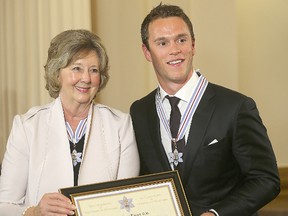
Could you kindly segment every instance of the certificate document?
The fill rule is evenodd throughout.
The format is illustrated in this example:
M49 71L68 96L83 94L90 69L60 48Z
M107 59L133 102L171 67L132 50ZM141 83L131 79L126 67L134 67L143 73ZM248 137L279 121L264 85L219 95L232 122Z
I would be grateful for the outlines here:
M61 189L60 190L64 195L69 196L76 207L76 215L81 216L93 216L97 215L118 216L140 216L144 215L151 216L187 216L192 215L190 211L177 170L163 173L156 174L108 182Z

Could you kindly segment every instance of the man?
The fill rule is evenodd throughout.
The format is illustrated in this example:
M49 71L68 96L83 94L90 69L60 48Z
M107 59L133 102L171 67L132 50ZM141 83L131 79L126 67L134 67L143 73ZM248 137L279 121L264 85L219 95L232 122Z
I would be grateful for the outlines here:
M198 71L193 70L192 62L195 51L195 39L191 22L182 9L176 6L160 4L149 13L144 20L141 27L142 47L146 59L152 63L159 83L159 87L143 98L133 103L130 110L136 135L141 163L141 175L178 169L193 216L233 216L247 216L256 215L258 210L277 196L280 190L280 183L275 156L265 128L259 115L255 102L250 98L239 93L211 83ZM174 113L180 112L182 116L179 128L175 134ZM179 98L174 106L172 100L167 96Z

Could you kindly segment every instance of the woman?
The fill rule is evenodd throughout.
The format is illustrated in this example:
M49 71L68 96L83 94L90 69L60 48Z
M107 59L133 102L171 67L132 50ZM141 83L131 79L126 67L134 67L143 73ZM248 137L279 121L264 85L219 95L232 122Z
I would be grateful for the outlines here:
M12 129L7 144L7 150L4 156L2 167L2 173L0 181L0 215L73 215L75 206L71 204L69 199L56 191L60 188L93 183L137 176L139 172L139 158L130 116L107 106L95 103L96 94L104 88L108 80L108 57L99 37L87 30L69 30L61 33L52 39L48 53L48 57L45 69L46 88L49 92L50 96L55 99L51 104L31 108L26 114L15 116Z

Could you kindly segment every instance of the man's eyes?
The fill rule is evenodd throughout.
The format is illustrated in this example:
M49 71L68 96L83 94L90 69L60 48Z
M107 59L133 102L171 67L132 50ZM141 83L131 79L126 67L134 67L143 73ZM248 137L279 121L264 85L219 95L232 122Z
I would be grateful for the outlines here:
M159 46L163 46L167 45L167 42L165 41L162 41L158 42L158 44Z
M180 43L183 43L187 41L187 39L185 38L182 38L178 39L179 44Z
M180 38L175 41L177 44L181 44L186 42L187 40L187 38ZM161 46L166 46L170 43L167 41L160 41L156 43L158 44L156 45Z

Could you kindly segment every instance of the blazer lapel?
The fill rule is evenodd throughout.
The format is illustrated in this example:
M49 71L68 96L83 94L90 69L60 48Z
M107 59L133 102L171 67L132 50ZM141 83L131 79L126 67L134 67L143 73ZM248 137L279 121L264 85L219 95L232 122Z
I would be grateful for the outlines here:
M47 132L48 135L47 140L47 145L49 145L47 155L48 157L52 157L53 159L49 160L50 162L51 168L56 176L55 166L57 167L59 179L61 178L61 184L66 185L71 184L73 179L73 167L71 159L69 139L68 139L63 111L61 103L59 96L55 101L55 104L51 110L51 113L49 122L50 126Z
M39 196L47 192L52 192L56 191L62 187L73 186L73 168L71 160L70 150L69 143L66 130L64 117L60 100L61 99L57 98L49 113L46 118L47 122L43 122L45 131L39 134L40 138L45 146L41 146L44 150L42 157L43 157L41 165L37 165L41 167L41 171L38 186L34 188L38 188Z
M181 173L183 177L182 181L184 186L186 182L187 181L190 174L194 170L191 170L197 153L202 143L202 140L205 134L208 125L215 108L215 105L213 99L214 94L213 90L209 84L208 85L192 119L192 120L186 147L185 152L184 166L183 173Z

